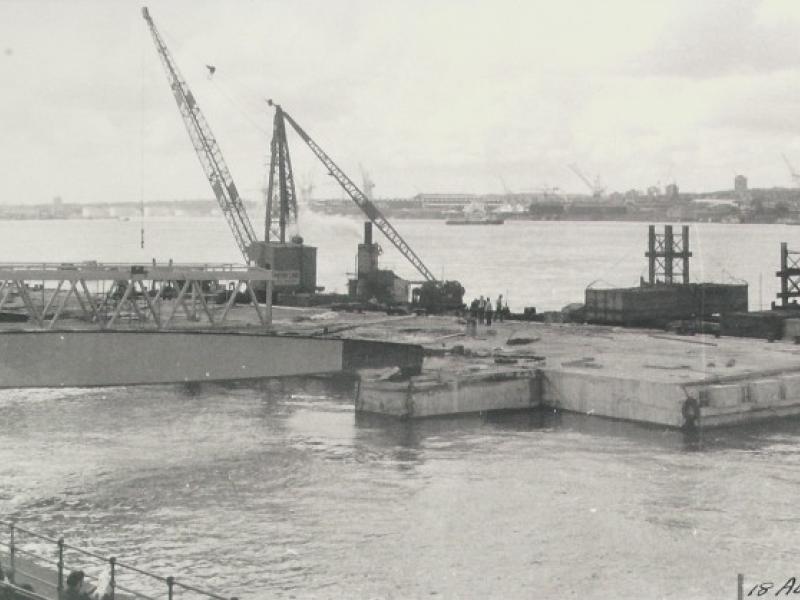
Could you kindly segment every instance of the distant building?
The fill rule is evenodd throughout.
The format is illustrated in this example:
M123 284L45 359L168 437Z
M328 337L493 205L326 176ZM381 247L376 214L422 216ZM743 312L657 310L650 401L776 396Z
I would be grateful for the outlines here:
M669 199L677 199L679 196L679 188L676 183L672 183L665 186L665 196Z
M473 194L443 193L439 194L421 193L413 197L419 203L422 209L437 211L447 211L460 210L478 200L478 196ZM498 200L497 205L503 203Z
M748 191L748 182L747 178L743 175L736 175L734 181L734 190L736 194L741 195L745 195Z

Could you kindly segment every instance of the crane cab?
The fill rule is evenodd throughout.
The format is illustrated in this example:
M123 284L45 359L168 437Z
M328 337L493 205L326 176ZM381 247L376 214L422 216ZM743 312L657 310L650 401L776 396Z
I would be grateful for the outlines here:
M301 240L283 243L258 241L251 244L248 249L248 256L252 264L264 268L271 268L273 275L273 289L275 293L291 294L298 293L314 293L317 289L317 276L316 272L317 256L317 248L303 243Z

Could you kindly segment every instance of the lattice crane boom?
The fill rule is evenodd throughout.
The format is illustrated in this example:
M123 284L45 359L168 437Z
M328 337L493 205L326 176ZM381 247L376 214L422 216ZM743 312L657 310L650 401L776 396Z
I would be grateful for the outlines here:
M581 171L577 164L573 164L567 165L589 188L594 196L601 196L605 189L600 182L599 176L594 183Z
M282 111L283 116L296 132L328 170L329 174L335 178L340 185L350 197L361 209L375 226L385 235L400 252L422 275L426 280L435 282L436 278L430 270L380 211L307 133L297 123L288 113Z
M179 110L195 150L221 209L230 227L236 242L246 261L250 260L248 249L257 239L255 232L229 170L214 136L188 85L183 77L152 19L147 8L143 7L142 12L152 34L159 57L164 67Z
M800 174L794 168L785 154L782 154L783 159L790 173L792 179L795 184L800 184Z
M298 217L297 197L289 148L286 136L285 123L280 105L276 107L276 111L273 126L273 135L271 143L271 158L269 170L269 180L267 194L267 207L265 231L265 239L268 240L272 227L272 217L273 205L277 204L278 212L278 236L281 243L285 243L286 225L290 222L296 222Z

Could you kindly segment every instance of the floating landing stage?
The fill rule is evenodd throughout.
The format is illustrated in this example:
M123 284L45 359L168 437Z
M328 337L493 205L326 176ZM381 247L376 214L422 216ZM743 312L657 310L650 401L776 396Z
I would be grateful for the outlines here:
M395 366L406 372L418 372L423 361L422 347L381 341L335 338L316 335L282 335L273 330L271 303L259 303L254 290L266 288L270 299L271 270L227 265L116 265L83 263L79 264L0 265L0 311L24 317L24 322L5 322L0 329L0 387L78 387L231 380L330 373L370 367Z
M411 418L468 412L544 407L600 416L677 427L707 427L744 423L762 419L800 414L800 345L710 336L683 336L654 331L580 325L502 323L480 331L477 338L448 334L443 320L427 319L406 320L394 333L384 326L384 337L425 344L429 354L421 375L409 378L373 371L363 372L356 402L357 410ZM375 328L370 334L377 338L382 333ZM433 333L425 340L426 329ZM362 329L359 335L371 335Z

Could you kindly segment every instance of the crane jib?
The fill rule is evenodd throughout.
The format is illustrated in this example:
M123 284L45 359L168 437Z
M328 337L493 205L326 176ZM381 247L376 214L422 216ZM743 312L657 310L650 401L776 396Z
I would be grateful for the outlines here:
M278 107L282 114L301 138L309 147L349 196L375 225L416 269L429 281L436 281L436 278L390 223L386 219L380 211L321 148L299 125L290 115Z
M165 69L168 81L187 131L219 205L226 218L245 261L249 261L247 247L256 240L255 233L223 157L209 126L186 82L182 77L156 27L147 8L143 7L142 12L151 32L160 59Z

